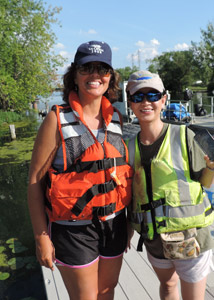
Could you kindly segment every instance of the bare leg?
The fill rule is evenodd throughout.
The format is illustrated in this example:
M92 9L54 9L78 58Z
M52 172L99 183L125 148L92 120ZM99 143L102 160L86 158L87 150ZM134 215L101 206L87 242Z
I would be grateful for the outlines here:
M182 296L183 300L190 300L188 299L195 300L204 300L205 295L206 283L207 277L205 277L205 278L198 282L194 283L189 283L182 280L181 281L181 286Z
M99 263L98 288L99 286L98 300L113 300L114 298L114 289L118 283L119 275L122 263L123 256L119 256L121 257L110 259L100 259Z
M160 282L160 299L163 300L179 300L178 282L179 278L174 268L168 269L160 269L153 266L154 271L155 271ZM190 300L192 300L192 298L187 299Z
M58 266L58 268L61 274L69 295L70 299L71 300L97 300L98 288L98 265L99 261L96 261L91 265L87 267L79 268L70 268L62 266Z

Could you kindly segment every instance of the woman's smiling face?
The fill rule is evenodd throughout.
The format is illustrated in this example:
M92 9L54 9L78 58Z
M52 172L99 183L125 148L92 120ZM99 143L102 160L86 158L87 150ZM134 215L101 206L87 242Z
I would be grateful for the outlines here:
M155 102L151 102L147 100L146 95L141 103L136 103L130 102L130 106L137 118L138 118L139 122L152 122L158 120L156 119L160 119L160 113L161 111L164 107L166 99L166 97L164 94L161 99ZM153 89L149 88L144 88L139 90L135 93L143 92L142 93L146 94L150 92L157 93L157 91Z
M78 87L78 91L79 97L83 96L87 96L96 97L94 98L100 97L107 91L111 77L111 74L105 75L100 75L98 70L95 67L93 73L89 74L83 74L77 69L75 81ZM93 62L92 64L95 66L100 66L101 62Z

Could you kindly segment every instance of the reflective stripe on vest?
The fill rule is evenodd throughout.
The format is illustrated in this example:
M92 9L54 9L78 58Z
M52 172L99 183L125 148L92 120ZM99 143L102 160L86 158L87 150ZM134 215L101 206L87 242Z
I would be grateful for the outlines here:
M184 205L191 204L191 199L189 189L189 185L182 185L181 187L181 181L186 182L187 182L187 179L184 174L183 166L182 151L180 131L180 127L176 125L172 125L171 127L170 125L170 140L171 154L173 167L177 175L178 183L178 188L180 197L180 201L181 205Z
M81 122L77 120L74 113L69 111L70 112L60 112L60 116L61 128L63 135L64 139L67 139L71 137L77 137L81 135L87 131L87 127L83 126ZM111 132L113 132L122 135L119 116L115 111L112 117L112 122L107 126L107 130Z

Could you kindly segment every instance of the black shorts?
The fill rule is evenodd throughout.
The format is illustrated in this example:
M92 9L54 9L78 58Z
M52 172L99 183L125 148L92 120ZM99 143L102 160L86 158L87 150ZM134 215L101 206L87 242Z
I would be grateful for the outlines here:
M88 266L99 258L115 258L122 255L127 246L127 229L125 211L124 209L121 213L113 218L103 222L98 220L93 220L89 225L63 225L56 223L50 224L50 236L55 248L56 263L75 268Z

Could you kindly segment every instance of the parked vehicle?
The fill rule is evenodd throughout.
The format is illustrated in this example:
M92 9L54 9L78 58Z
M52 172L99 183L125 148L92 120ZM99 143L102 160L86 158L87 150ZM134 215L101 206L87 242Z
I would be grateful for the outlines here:
M185 106L181 104L175 103L171 103L166 106L166 110L164 110L163 114L163 118L170 120L176 121L180 121L188 123L191 121L191 114L187 111Z

